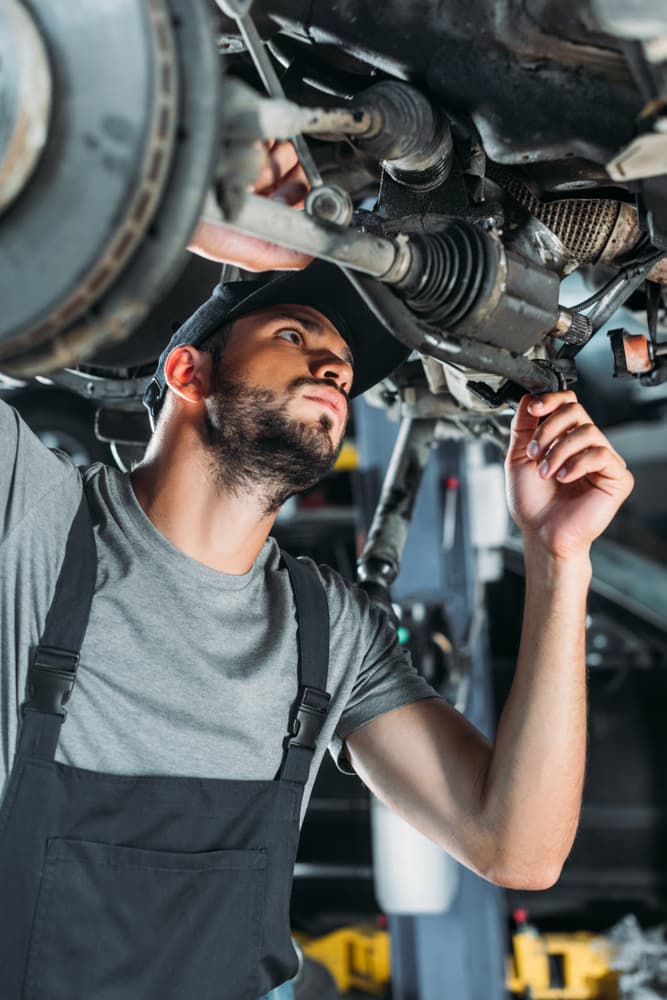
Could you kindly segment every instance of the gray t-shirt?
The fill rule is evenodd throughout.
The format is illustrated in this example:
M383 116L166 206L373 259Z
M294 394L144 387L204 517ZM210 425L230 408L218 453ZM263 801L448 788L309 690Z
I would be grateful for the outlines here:
M55 757L64 764L108 773L194 776L242 779L272 779L280 765L289 712L297 691L296 618L291 588L274 539L267 540L249 573L239 576L220 573L186 556L157 530L136 501L128 475L98 463L85 471L94 524L98 557L97 583L76 682ZM0 793L11 770L28 665L41 636L62 562L69 528L81 498L81 477L65 456L47 450L9 405L0 401ZM327 744L337 761L346 735L393 708L437 694L415 670L383 614L370 605L365 594L326 566L317 568L326 589L330 611L330 712L320 737L304 799L304 811Z

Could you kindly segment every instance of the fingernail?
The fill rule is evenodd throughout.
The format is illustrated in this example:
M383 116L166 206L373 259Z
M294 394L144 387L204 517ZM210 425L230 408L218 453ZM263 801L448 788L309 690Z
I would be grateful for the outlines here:
M538 456L539 452L539 445L536 440L532 440L529 444L527 448L527 453L529 457L534 459Z
M535 398L531 399L530 404L529 403L530 408L539 408L543 406L543 401L538 398Z
M544 460L540 465L538 470L540 475L546 476L549 470L549 466L548 461Z
M558 471L556 475L558 479L562 479L567 475L567 471L568 471L566 466L562 466Z

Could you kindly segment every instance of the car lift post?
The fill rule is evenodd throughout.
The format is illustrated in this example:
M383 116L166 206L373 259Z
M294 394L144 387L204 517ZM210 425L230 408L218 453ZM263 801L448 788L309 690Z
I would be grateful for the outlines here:
M454 644L468 648L469 673L464 715L488 736L492 733L491 669L482 582L491 577L502 539L490 539L488 526L505 502L496 487L503 474L497 461L487 462L488 447L478 441L445 440L435 446L422 480L399 573L392 587L392 599L399 604L408 598L444 603L452 624ZM459 868L456 892L444 913L388 913L392 962L392 995L395 1000L503 1000L507 997L503 961L506 953L505 902L503 891L454 862ZM397 431L383 411L359 400L354 411L361 469L387 469ZM446 484L456 484L456 497L447 496ZM499 514L501 524L507 510Z

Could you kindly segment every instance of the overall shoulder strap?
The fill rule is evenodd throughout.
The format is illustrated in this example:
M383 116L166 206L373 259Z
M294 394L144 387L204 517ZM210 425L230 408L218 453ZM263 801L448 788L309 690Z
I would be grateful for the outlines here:
M70 698L76 678L80 652L87 626L96 579L97 556L89 507L84 487L80 504L70 528L63 561L41 639L28 672L26 699L21 708L22 722L18 746L18 752L45 759L53 759L62 723L66 715L65 705Z
M288 572L296 606L298 629L298 663L299 691L290 715L290 727L285 743L285 754L277 778L303 784L307 781L317 739L326 718L330 696L326 691L329 656L329 609L325 590L317 573L311 565L298 560L281 550L282 558Z

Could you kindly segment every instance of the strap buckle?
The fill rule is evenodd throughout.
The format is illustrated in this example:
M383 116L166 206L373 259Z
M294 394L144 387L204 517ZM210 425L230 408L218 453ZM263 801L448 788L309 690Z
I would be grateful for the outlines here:
M69 700L76 680L76 673L79 661L79 653L46 646L38 646L34 660L28 672L27 687L27 698L22 707L23 712L28 710L59 715L64 720L67 712L64 706Z
M314 751L316 746L316 742L327 715L331 695L325 691L303 685L299 689L295 715L291 722L289 733L287 739L288 748L292 746L298 746Z

